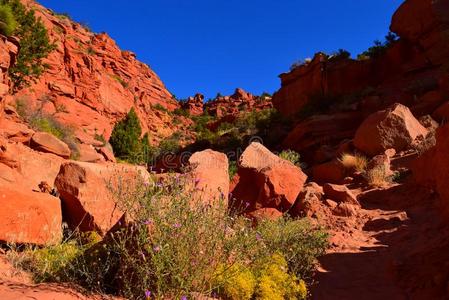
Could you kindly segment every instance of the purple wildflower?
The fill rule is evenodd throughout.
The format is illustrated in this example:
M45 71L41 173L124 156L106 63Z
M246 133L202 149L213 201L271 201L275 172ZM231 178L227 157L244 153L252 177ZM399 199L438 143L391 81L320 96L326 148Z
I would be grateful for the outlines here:
M143 252L139 252L139 253L142 257L145 261L146 260L146 256L145 255Z
M201 180L198 178L196 178L195 181L195 185L198 185L199 184Z
M187 296L183 295L181 298L181 300L187 300L188 299Z
M249 202L245 202L245 208L247 208L251 205L250 204Z
M261 241L262 240L262 236L258 233L256 233L256 239L257 241Z
M144 224L147 225L151 225L153 223L152 220L149 219L145 221Z
M154 246L153 249L155 252L159 252L161 250L159 246Z
M145 296L147 300L149 300L151 296L151 291L147 290L145 292Z
M180 223L176 223L172 226L175 228L180 228L182 225Z

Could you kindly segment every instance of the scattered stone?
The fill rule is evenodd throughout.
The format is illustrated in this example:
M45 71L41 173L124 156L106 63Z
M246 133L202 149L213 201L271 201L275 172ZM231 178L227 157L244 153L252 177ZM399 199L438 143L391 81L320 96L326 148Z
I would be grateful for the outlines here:
M54 136L48 133L42 132L37 132L32 136L30 145L32 149L42 152L51 153L67 159L71 156L71 151L67 145L63 142Z
M323 187L324 193L326 197L336 201L350 204L359 205L359 203L356 198L353 194L346 186L342 185L329 184L325 184Z

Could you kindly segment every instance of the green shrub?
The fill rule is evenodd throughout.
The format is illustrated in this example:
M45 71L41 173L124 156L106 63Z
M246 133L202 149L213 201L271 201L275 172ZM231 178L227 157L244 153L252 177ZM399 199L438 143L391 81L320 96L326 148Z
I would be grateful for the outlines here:
M230 266L223 265L219 265L215 273L215 283L218 287L217 289L220 294L225 295L227 299L234 300L248 300L252 299L255 291L256 285L256 280L251 270L247 267L241 264L235 264Z
M142 133L140 122L133 107L130 111L126 117L115 125L110 138L109 142L113 149L114 153L116 157L129 162L134 163L139 163L145 161L145 158L143 156L143 148L142 141L140 137Z
M229 163L229 176L231 181L236 174L237 174L238 170L238 163L235 161L230 160Z
M386 35L384 42L378 40L374 41L374 45L372 47L368 48L368 50L358 55L358 59L361 60L372 58L377 58L381 56L385 53L387 49L391 47L391 45L397 41L398 37L394 33L390 32Z
M173 113L178 116L183 116L187 118L190 118L190 112L186 109L180 108L178 108L174 110Z
M121 84L123 88L128 88L129 84L123 79L120 76L116 75L112 75L113 80L114 79ZM88 47L87 52L90 55L94 55L96 54L95 50L91 47Z
M296 152L291 150L283 150L279 155L279 157L286 160L299 167L301 167L300 159L300 155Z
M15 31L17 27L17 22L15 18L12 10L10 6L8 5L2 4L4 5L0 5L0 34L2 34L6 36L11 36Z
M53 135L64 142L68 145L72 153L71 158L75 160L78 159L79 155L78 143L75 137L74 132L75 131L73 127L65 125L59 122L53 115L47 114L43 112L43 106L45 102L43 100L42 106L36 109L32 107L29 101L25 98L16 99L15 104L16 110L20 117L25 121L35 130L49 133Z
M159 103L158 103L154 105L152 105L152 107L153 109L165 112L168 112L168 109L163 106Z
M34 81L43 73L48 66L43 64L42 60L47 57L49 53L55 49L55 45L50 42L46 28L40 19L36 18L33 10L27 10L20 0L0 0L0 5L7 5L11 8L18 25L13 33L20 39L20 49L14 65L9 70L9 74L13 84L13 90L14 92Z

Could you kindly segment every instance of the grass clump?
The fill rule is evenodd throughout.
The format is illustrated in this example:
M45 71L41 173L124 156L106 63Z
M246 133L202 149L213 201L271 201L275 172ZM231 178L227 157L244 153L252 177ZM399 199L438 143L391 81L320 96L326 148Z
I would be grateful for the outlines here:
M11 36L15 31L18 25L13 12L12 8L8 5L4 4L0 4L0 34L2 34L6 36Z
M185 296L194 299L201 295L208 296L219 295L226 299L304 299L307 289L305 284L314 270L317 256L323 254L327 244L327 235L309 224L306 220L283 219L276 221L264 221L255 226L250 220L230 213L225 199L200 199L193 189L186 188L192 179L187 176L171 175L162 183L154 180L147 184L140 182L134 185L123 182L114 191L118 206L133 221L125 222L101 242L92 245L85 249L83 243L81 250L72 249L68 240L64 246L69 249L60 269L48 268L36 262L41 260L38 256L25 253L30 259L27 264L33 266L34 273L44 269L51 275L42 277L47 281L75 282L92 291L123 296L132 299L144 299L149 292L156 299L179 299ZM62 258L45 254L46 258L53 261L52 265Z
M347 153L343 153L340 158L339 160L346 169L349 169L354 170L358 172L364 172L366 169L368 165L368 160L365 156L358 154L353 155Z
M371 169L366 172L366 178L369 185L373 187L382 187L386 185L391 181L384 166L382 164Z

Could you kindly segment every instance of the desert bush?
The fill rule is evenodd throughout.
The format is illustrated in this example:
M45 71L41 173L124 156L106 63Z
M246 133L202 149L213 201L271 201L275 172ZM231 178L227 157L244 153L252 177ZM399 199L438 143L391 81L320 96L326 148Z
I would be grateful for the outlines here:
M232 180L234 176L238 173L238 163L237 161L229 160L229 174L230 180Z
M355 170L358 172L363 172L366 170L368 163L368 159L364 156L360 154L356 154L352 155L347 153L343 153L339 159L339 160L346 169L350 169Z
M380 187L384 186L390 182L391 182L391 180L387 175L386 168L382 165L373 168L367 171L366 172L366 178L369 185L373 187Z
M381 56L385 53L387 49L391 47L391 45L397 41L398 39L397 35L391 32L389 32L385 37L385 41L383 42L379 40L374 41L374 45L364 52L358 55L358 59L361 60L373 58L377 58Z
M0 0L0 5L10 7L16 20L18 25L12 34L18 36L20 43L20 49L14 65L9 70L9 74L13 84L13 91L16 91L34 81L44 72L47 67L42 61L47 57L49 53L55 49L55 45L50 42L46 28L40 19L36 18L33 10L27 10L25 6L18 0Z
M34 108L26 98L18 98L15 102L16 111L22 119L26 122L35 130L49 133L66 143L69 147L72 153L71 158L75 160L78 159L79 155L78 142L74 134L75 130L72 126L68 126L63 124L56 119L54 115L48 114L43 111L43 106L45 102L44 100L39 108Z
M141 139L142 129L141 130L140 122L133 107L130 111L124 119L120 121L114 126L109 142L113 149L115 156L120 159L133 163L140 163L145 162L144 145L145 139ZM149 145L148 140L145 145Z
M351 53L348 51L344 49L340 49L331 55L331 59L349 59L351 57Z
M190 113L187 109L179 108L178 108L173 111L173 113L174 115L181 116L188 118L190 118Z
M300 156L300 154L292 150L285 150L280 153L279 152L279 157L288 161L299 167L301 167Z
M11 7L8 5L2 4L4 5L0 5L0 34L2 34L6 36L11 36L15 31L17 27L17 22L15 18Z
M113 189L119 208L125 212L130 222L125 223L101 242L89 244L79 242L67 241L57 248L44 248L39 256L30 251L23 254L27 259L22 267L30 266L33 272L46 275L41 277L44 281L75 282L92 291L117 294L132 299L145 299L145 294L150 292L155 299L178 299L184 296L195 298L197 294L206 295L218 294L231 299L304 299L306 287L302 280L308 279L315 266L316 257L322 254L326 246L326 234L310 225L304 220L283 219L276 221L264 221L254 228L251 221L241 216L230 214L223 198L215 200L212 204L197 197L185 186L193 186L189 177L172 175L163 183L153 181L147 184L140 182L133 186L123 182ZM48 262L41 264L43 256ZM49 249L58 249L54 253ZM55 255L62 252L61 256Z

